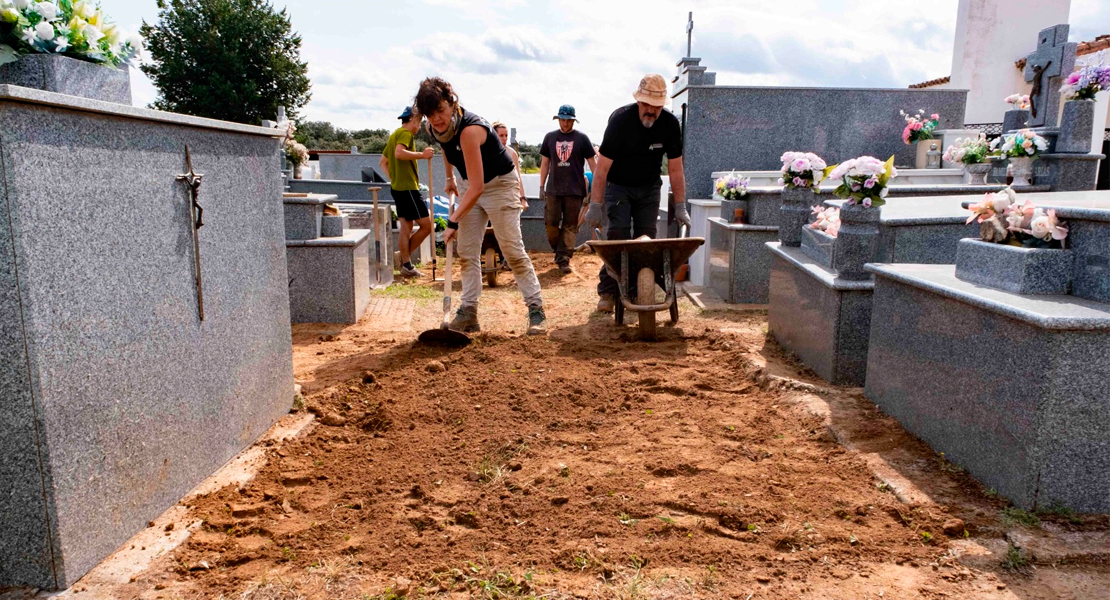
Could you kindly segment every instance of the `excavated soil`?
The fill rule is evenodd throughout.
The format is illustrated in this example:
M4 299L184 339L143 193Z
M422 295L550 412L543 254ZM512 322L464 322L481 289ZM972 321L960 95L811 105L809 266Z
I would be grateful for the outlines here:
M507 273L502 287L484 291L481 318L485 330L468 349L442 350L413 345L416 332L437 322L439 301L414 288L391 292L417 298L411 330L375 333L364 323L350 327L295 326L295 370L317 422L305 436L267 449L267 464L252 482L193 500L189 515L204 525L156 571L131 583L131 597L156 598L828 598L1100 598L1089 574L1106 575L1104 564L1059 565L1048 581L1020 562L1005 570L999 556L976 569L955 560L959 544L1001 538L1000 509L1006 505L867 403L859 391L826 387L766 338L765 312L700 311L684 300L680 325L660 328L659 342L638 342L634 324L619 329L609 317L592 312L597 258L576 257L577 274L559 278L549 259L537 256L551 324L548 336L524 337L524 309ZM869 459L885 456L928 497L908 501L873 473ZM1103 519L1070 515L1060 526L1104 530ZM841 420L854 439L851 449L834 437L828 423ZM831 406L831 416L815 409L814 404Z

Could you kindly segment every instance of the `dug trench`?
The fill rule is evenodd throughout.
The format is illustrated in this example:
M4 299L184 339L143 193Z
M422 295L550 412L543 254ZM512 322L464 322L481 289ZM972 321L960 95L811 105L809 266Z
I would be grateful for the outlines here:
M189 518L204 523L183 546L120 592L143 598L748 598L1032 598L1064 588L1080 599L1106 585L1107 571L1097 560L1057 566L1073 580L1047 581L1036 574L1035 560L1003 566L1005 551L970 567L957 559L966 546L1006 548L1005 499L997 498L868 404L859 390L828 388L767 338L765 312L701 311L685 303L679 327L660 327L660 341L648 344L591 311L593 279L587 275L558 278L550 262L538 257L552 328L546 337L521 336L519 296L511 285L483 292L483 332L468 349L447 351L415 345L415 330L435 323L434 300L420 301L411 331L366 333L355 326L324 335L316 328L295 329L297 376L305 385L304 409L317 415L307 435L268 447L266 464L252 481L189 501ZM1059 527L1097 533L1107 530L1103 517L1055 517ZM918 492L908 495L875 474L875 456ZM596 258L576 258L579 273L597 273Z

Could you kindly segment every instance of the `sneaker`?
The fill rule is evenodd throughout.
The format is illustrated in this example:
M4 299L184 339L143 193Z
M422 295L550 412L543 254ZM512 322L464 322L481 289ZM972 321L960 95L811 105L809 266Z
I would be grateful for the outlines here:
M399 271L400 276L404 278L418 278L423 277L423 273L419 271L414 267L408 267L402 266Z
M546 319L544 311L542 307L530 307L528 312L529 324L527 331L527 335L540 335L546 333L546 328L544 324Z
M614 298L610 295L600 295L597 307L597 311L605 313L610 313L614 311L615 305Z
M449 329L465 333L476 333L480 331L480 327L477 316L477 308L473 307L463 306L458 309L454 318L449 325Z
M565 275L573 273L571 266L567 263L562 263L558 265L559 273Z

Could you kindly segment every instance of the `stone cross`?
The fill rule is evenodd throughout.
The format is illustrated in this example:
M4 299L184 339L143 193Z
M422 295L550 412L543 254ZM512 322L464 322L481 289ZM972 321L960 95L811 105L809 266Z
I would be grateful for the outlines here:
M1032 126L1054 127L1057 125L1060 99L1059 89L1062 81L1074 70L1077 44L1067 42L1070 26L1063 23L1043 30L1038 35L1037 49L1027 56L1024 72L1024 80L1034 85L1030 95L1032 117L1028 123Z
M694 24L692 17L692 11L690 11L688 17L688 22L686 28L688 47L686 55L688 57L692 56L692 33Z

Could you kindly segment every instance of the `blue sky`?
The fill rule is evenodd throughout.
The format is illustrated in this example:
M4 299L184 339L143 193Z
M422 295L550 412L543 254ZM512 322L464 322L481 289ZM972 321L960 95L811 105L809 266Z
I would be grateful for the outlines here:
M514 0L291 0L274 4L288 9L294 27L303 37L302 57L308 62L314 97L301 113L310 120L326 120L344 128L394 127L401 108L409 103L421 78L438 74L452 82L467 108L491 120L501 120L518 129L522 140L537 143L553 126L551 118L561 103L576 105L582 130L599 139L610 111L631 101L631 94L643 73L658 72L672 78L678 58L685 54L685 24L688 10L695 11L694 52L723 84L752 85L895 87L949 74L958 0L933 0L924 14L921 2L905 0L791 0L789 12L781 4L764 0L598 0L593 2ZM1110 32L1110 3L1105 0L1071 0L1072 41L1083 41ZM128 31L157 20L156 0L100 0L104 11ZM132 72L134 103L145 106L157 92L143 74Z

